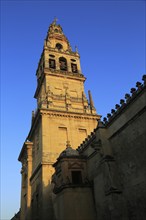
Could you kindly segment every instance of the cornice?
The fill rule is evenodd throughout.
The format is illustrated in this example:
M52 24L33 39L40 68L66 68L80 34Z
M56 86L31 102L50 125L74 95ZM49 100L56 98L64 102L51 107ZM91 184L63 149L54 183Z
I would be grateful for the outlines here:
M26 150L31 147L32 147L33 143L28 141L25 141L23 145L20 153L18 159L18 161L21 161L21 159L23 156ZM28 147L28 146L29 146L30 147Z
M51 75L55 77L59 77L63 78L65 77L71 79L75 79L81 81L85 81L86 79L83 74L79 73L73 73L71 72L58 70L49 68L44 68L44 74L47 75Z
M34 119L32 123L31 128L27 137L27 140L30 140L33 133L38 122L42 116L52 117L69 118L79 119L90 120L98 120L102 117L100 115L94 114L95 115L91 114L81 113L69 112L57 110L52 110L46 109L40 108L42 109L37 109L37 111L36 111Z
M59 117L74 118L83 119L96 120L101 118L101 116L96 114L94 116L93 114L79 113L71 112L52 110L46 109L48 110L44 109L40 109L40 114L42 115L46 115L52 117Z

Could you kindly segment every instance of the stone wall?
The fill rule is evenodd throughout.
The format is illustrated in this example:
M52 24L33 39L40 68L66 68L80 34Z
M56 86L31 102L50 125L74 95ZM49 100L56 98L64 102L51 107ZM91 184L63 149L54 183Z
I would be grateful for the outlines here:
M127 94L125 96L125 100L121 99L120 104L116 104L116 110L112 108L111 113L107 113L107 118L104 118L103 121L98 124L97 128L78 148L79 153L87 156L87 169L89 181L93 183L93 194L96 210L98 220L120 219L127 220L142 220L146 218L146 208L145 204L146 198L146 191L145 187L146 183L146 173L145 169L146 165L146 124L146 76L143 76L144 83L137 82L137 88L131 88L131 95Z

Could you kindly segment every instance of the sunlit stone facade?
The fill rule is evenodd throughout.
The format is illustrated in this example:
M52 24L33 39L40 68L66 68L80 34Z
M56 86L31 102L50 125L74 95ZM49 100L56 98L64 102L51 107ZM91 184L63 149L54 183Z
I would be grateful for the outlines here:
M90 91L89 90L89 102L84 91L84 86L85 78L81 70L80 63L80 57L77 49L73 52L69 43L62 30L61 26L56 24L56 19L50 26L45 40L43 49L36 73L37 79L37 85L35 96L37 103L37 110L32 112L32 123L30 131L23 146L19 156L19 160L22 164L22 171L21 205L20 212L12 219L27 220L135 220L144 220L146 217L145 205L146 197L146 174L145 176L146 156L146 128L145 124L146 118L146 75L143 76L143 83L137 81L136 88L131 88L131 94L125 94L125 99L120 99L120 104L116 104L114 109L100 122L100 117L96 112Z

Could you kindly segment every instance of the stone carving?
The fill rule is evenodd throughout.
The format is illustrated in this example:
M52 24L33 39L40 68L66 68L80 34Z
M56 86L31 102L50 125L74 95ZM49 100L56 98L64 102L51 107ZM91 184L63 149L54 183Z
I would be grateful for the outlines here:
M120 189L119 188L119 181L117 177L118 176L117 174L115 161L113 156L109 155L107 155L102 158L101 163L103 164L104 168L104 173L105 189L105 194L108 195L112 193L121 193Z
M82 163L76 162L71 163L73 162L69 162L68 165L68 169L84 169L84 167Z

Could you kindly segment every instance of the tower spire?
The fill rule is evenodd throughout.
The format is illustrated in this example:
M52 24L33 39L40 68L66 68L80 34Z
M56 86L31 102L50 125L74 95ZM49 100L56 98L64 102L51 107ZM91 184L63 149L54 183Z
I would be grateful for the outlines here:
M89 89L88 91L89 99L89 103L91 111L92 113L92 110L95 110L94 103L92 97L91 91Z

